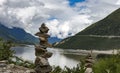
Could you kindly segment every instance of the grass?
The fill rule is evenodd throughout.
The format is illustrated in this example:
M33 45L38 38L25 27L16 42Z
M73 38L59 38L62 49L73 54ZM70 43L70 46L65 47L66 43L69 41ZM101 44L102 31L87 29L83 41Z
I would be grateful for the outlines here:
M120 73L120 55L118 54L116 55L114 55L108 58L102 58L100 59L94 64L93 69L94 73Z
M59 48L70 49L78 49L91 50L89 49L103 50L115 49L118 48L119 50L120 46L119 43L120 45L120 37L115 37L111 38L107 37L98 37L86 35L81 35L79 36L74 36L70 38L69 39L69 40L63 43L56 45L55 47Z

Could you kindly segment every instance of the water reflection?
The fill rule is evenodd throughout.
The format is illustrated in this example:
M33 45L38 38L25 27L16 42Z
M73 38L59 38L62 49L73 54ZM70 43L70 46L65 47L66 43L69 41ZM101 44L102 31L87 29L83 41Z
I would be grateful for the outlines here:
M65 66L70 67L71 68L76 66L79 62L79 61L73 59L65 56L64 54L64 50L58 49L48 48L49 51L53 52L53 56L49 59L51 65L59 66L63 68Z
M68 56L71 56L71 54L69 55L70 54L65 54L65 50L61 49L48 48L48 52L49 51L53 53L53 56L49 59L50 65L61 66L59 67L64 68L64 66L70 67L71 68L76 66L79 62L80 61L74 58ZM33 53L35 53L34 49L35 47L30 45L29 46L15 47L11 48L16 51L16 54L14 55L21 57L26 60L30 60L34 62L35 58L35 54ZM76 56L75 54L75 56L79 58L79 56Z
M34 53L35 53L34 49L33 48L35 47L31 46L17 46L19 47L14 47L11 49L15 50L16 55L15 53L15 55L22 58L26 60L29 60L34 61L35 57Z

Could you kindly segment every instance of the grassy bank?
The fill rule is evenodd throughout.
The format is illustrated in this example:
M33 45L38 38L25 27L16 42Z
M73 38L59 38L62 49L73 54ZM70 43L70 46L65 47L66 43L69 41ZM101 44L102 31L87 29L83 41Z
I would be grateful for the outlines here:
M120 48L120 44L119 46L120 42L120 37L101 37L93 36L85 35L82 35L78 36L74 36L70 38L68 38L62 41L54 47L60 48L69 49L82 49L86 50L84 49L88 50L92 49L101 50L106 50L119 48L118 49Z

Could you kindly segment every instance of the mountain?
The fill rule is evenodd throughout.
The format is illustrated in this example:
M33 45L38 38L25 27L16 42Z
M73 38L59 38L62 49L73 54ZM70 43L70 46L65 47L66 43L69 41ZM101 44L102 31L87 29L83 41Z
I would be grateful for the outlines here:
M77 35L107 35L111 36L109 35L114 36L120 36L120 8L118 9L102 20L93 24L84 30L78 33Z
M56 42L60 42L62 40L56 37L51 37L47 40L50 41L48 42L52 44Z
M10 40L14 42L21 43L22 43L26 44L24 43L29 44L34 44L39 43L39 42L38 38L35 37L29 33L28 33L22 29L20 28L15 27L11 28L9 28L5 26L0 23L0 37L6 40ZM49 40L49 44L50 42L51 44L56 42L60 42L58 41L62 40L56 37L51 37L47 40Z
M60 42L55 44L54 46L59 48L74 49L94 49L101 50L105 49L103 50L112 49L116 49L120 48L120 44L119 46L120 42L120 8L118 9L109 15L105 18L91 25L82 31L76 34L75 36L69 37L65 39L64 39Z
M34 44L39 42L39 40L35 37L28 33L23 30L23 29L15 27L11 28L8 28L0 23L0 37L6 40L8 40L18 43L22 43L26 44L24 43L30 44Z

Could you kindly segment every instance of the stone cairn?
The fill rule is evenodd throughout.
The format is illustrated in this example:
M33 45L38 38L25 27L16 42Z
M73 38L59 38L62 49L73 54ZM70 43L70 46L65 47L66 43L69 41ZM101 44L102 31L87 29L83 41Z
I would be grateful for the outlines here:
M93 73L92 69L93 63L93 59L90 53L89 52L85 60L85 69L86 67L85 73Z
M39 33L38 31L35 35L39 37L40 43L39 45L35 45L35 53L36 57L35 62L35 69L36 73L50 73L52 71L52 67L50 65L48 61L48 57L49 59L52 55L52 53L47 51L46 47L47 48L48 47L52 47L48 42L48 38L51 37L47 34L49 30L47 26L46 28L46 25L43 23L39 29Z

